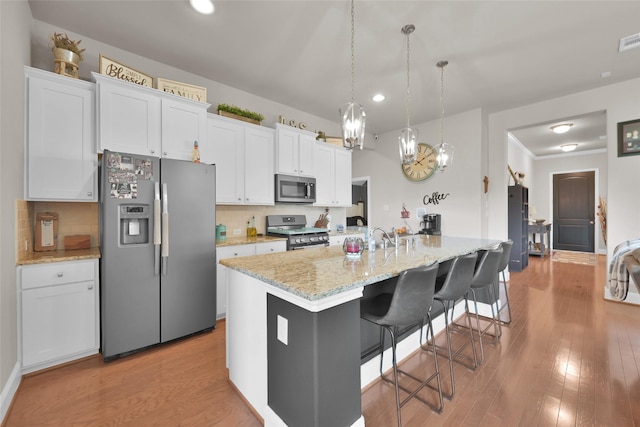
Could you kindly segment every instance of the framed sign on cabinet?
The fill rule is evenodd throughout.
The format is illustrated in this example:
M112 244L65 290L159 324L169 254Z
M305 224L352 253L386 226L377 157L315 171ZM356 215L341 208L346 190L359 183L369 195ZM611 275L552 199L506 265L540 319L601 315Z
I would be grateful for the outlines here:
M123 80L143 86L153 88L153 77L104 56L100 54L99 59L99 73L118 79Z

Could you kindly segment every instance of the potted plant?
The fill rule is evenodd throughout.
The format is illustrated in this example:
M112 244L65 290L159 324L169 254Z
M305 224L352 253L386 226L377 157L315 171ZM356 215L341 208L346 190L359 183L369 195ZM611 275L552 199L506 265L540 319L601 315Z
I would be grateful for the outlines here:
M78 48L81 40L75 41L70 39L66 33L55 33L51 36L52 46L52 50L54 54L54 64L56 73L76 78L78 78L78 63L83 60L83 52L86 50Z
M239 108L239 107L222 103L218 105L217 110L219 115L225 116L252 123L260 125L264 118L262 114Z

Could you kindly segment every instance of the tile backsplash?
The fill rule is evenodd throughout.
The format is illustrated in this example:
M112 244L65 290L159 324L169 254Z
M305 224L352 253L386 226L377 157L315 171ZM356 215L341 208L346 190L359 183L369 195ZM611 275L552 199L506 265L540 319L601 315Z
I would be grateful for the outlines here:
M17 216L17 255L19 260L22 254L33 251L36 215L45 212L54 212L58 214L58 230L57 249L64 249L64 237L70 235L89 234L91 239L91 247L99 247L98 203L48 202L35 202L20 200L16 202Z

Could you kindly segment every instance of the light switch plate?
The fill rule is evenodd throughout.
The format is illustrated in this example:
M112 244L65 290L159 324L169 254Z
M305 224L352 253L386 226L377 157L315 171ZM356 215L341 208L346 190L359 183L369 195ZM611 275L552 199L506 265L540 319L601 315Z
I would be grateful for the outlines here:
M277 318L277 339L286 345L288 345L288 319L278 315Z

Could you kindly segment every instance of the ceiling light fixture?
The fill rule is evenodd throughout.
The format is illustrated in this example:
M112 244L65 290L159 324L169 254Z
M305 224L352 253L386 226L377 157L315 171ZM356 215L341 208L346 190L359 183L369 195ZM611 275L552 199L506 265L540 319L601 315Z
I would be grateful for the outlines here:
M444 142L444 115L445 111L444 106L444 67L448 65L448 60L441 60L436 64L441 70L441 83L440 106L441 110L440 131L440 144L433 148L437 154L436 158L438 163L437 170L441 172L444 172L446 168L450 166L453 162L454 148L453 146Z
M355 52L354 54L355 24L354 0L351 0L351 100L338 110L341 117L343 136L343 146L352 151L356 146L362 150L364 142L366 115L362 106L354 102L355 72Z
M387 98L382 94L377 94L373 96L372 99L375 102L381 102L385 100Z
M399 148L401 160L403 164L413 163L416 159L417 155L417 144L418 130L410 127L410 35L415 29L415 25L409 24L402 27L401 32L406 35L407 57L407 75L406 98L406 113L407 123L406 127L401 130L399 138Z
M560 146L563 152L568 152L572 151L576 149L578 145L577 143L572 143L570 144L565 144Z
M555 133L558 134L563 134L569 131L570 129L573 125L573 123L561 123L563 124L554 125L549 128Z
M211 0L189 0L191 6L198 12L202 14L212 14L215 10L215 8Z

